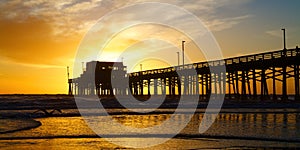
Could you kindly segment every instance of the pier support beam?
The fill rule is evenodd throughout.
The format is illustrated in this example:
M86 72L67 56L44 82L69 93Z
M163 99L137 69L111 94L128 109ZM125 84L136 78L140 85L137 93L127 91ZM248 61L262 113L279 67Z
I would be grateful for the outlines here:
M175 96L176 94L176 77L172 77L172 81L171 79L172 85L172 95Z
M266 76L265 69L262 69L261 72L261 100L265 100L268 96L268 88L266 80Z
M239 86L239 76L238 71L235 71L235 79L236 81L235 82L236 86L235 84L236 92L235 98L240 99Z
M143 85L144 87L143 80L142 78L139 82L140 91L140 95L143 95L144 91L143 89L144 89Z
M205 96L204 89L204 76L205 75L201 74L201 80L200 78L201 86L201 97L203 101Z
M149 79L147 80L148 88L148 96L152 95L151 94L150 92L151 86L151 79ZM154 80L155 80L155 79L154 78Z
M227 76L228 82L228 99L231 99L231 74L229 71ZM226 80L226 79L225 78L225 80Z
M242 94L242 98L241 96L242 100L245 100L246 98L246 79L245 72L243 69L242 74L242 88L241 86Z
M178 93L179 97L181 94L181 77L179 76L178 75L177 80Z
M248 97L249 99L252 93L251 90L250 79L249 75L250 77L249 72L250 71L246 71L246 73L247 77L246 77L248 88Z
M272 77L273 81L272 79L273 83L273 100L277 100L276 89L276 68L277 67L273 66L272 73Z
M154 86L154 95L158 95L158 89L157 91L158 83L158 79L154 79L154 84L153 82Z
M284 65L282 68L282 100L287 100L288 99L287 94L287 72L286 71L287 67Z
M169 77L167 83L168 81L168 91L169 95L172 95L172 88L171 77Z
M196 88L196 93L194 94L199 95L199 89L200 91L199 86L199 78L200 78L198 74L195 76L195 80L197 80L195 82L196 86L195 84Z
M257 93L256 80L256 71L257 70L253 69L252 73L253 75L252 76L253 80L252 78L253 82L253 99L257 99Z
M300 99L300 90L299 85L300 87L299 82L299 65L297 64L295 65L294 66L294 77L295 83L294 81L295 85L295 100L299 101Z

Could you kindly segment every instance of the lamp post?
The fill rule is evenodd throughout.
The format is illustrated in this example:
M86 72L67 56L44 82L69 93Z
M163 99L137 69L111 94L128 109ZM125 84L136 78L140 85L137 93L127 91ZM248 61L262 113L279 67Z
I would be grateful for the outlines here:
M82 72L84 72L84 62L82 62Z
M284 46L284 50L286 50L286 31L284 27L283 29L281 29L283 32L283 40Z
M142 71L142 64L140 64L140 71Z
M72 81L69 76L69 66L67 66L67 75L69 88L68 93L68 95L73 95L72 92Z
M69 81L69 66L67 66L67 77Z
M178 51L177 53L178 63L178 67L180 64L180 56Z
M184 45L185 41L182 41L182 63L184 67Z

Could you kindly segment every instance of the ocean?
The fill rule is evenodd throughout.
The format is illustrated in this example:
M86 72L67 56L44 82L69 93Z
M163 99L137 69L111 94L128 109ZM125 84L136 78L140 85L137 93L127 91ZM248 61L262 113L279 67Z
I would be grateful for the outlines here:
M119 134L115 134L109 131L118 131L118 126L106 127L104 131L108 131L99 136L91 128L90 123L98 125L99 124L98 128L104 128L100 123L105 121L110 118L125 126L135 128L143 128L154 127L162 124L171 117L176 108L159 108L155 112L143 114L135 113L131 113L127 110L114 108L107 109L110 115L97 115L93 114L83 117L79 114L77 109L72 106L74 103L70 97L58 95L30 96L26 95L18 95L14 96L0 96L1 101L0 120L0 149L132 149L125 145L137 145L151 141L165 141L160 144L142 149L263 149L300 148L300 108L294 107L284 108L280 107L274 108L265 107L257 108L223 108L210 128L205 133L199 133L199 126L203 118L205 108L198 108L194 114L190 114L188 110L181 110L179 114L175 117L175 122L172 122L164 124L171 130L165 131L155 131L155 134L149 134L143 135L127 130ZM170 129L176 126L187 120L189 117L191 119L184 129L178 133ZM57 107L61 111L55 111L51 114L46 115L42 110L37 110L44 107L48 113ZM168 135L175 135L170 139Z

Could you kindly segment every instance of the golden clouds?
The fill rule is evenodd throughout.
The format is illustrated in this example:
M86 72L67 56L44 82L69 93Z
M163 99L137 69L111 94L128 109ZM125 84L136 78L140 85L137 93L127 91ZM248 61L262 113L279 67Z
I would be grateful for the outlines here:
M31 17L20 22L11 20L0 20L0 64L1 69L0 74L2 74L0 77L0 93L4 94L9 93L65 93L66 83L65 71L66 72L65 66L72 64L72 60L74 56L76 48L79 42L80 36L72 39L64 39L63 37L57 37L53 36L52 28L46 21ZM60 40L55 39L60 38Z
M17 62L30 63L36 63L40 64L44 63L49 64L55 64L54 60L60 57L66 56L71 57L74 55L73 53L79 40L73 40L65 39L62 41L55 40L62 37L53 37L52 30L51 26L47 23L43 21L36 18L28 18L27 20L22 22L7 21L1 20L0 23L0 34L1 32L0 41L0 50L2 57L6 57L12 60Z

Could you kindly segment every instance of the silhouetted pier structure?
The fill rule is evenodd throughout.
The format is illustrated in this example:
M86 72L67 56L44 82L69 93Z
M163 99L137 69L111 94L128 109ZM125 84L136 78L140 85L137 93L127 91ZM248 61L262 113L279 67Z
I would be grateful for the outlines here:
M69 81L69 84L73 86L71 86L72 90L72 94L79 95L108 95L121 94L125 94L117 84L114 88L114 90L111 83L112 79L120 83L125 80L127 76L126 72L127 70L126 66L124 66L122 62L107 62L91 61L86 64L86 69L80 76L80 77L73 79L71 79L71 84ZM120 76L115 76L114 73L118 75ZM95 80L90 80L93 79ZM95 82L90 82L93 81ZM115 91L116 93L113 92Z
M81 95L97 95L101 96L114 95L127 95L131 92L134 96L167 95L171 96L188 95L199 95L201 100L208 100L211 95L226 94L225 99L236 99L245 100L249 99L272 100L287 100L291 94L295 100L300 100L299 75L300 52L297 46L295 49L288 49L276 51L243 56L211 61L189 64L178 66L130 73L126 74L126 66L121 62L101 62L95 61L87 63L87 70L79 77L71 80L72 94ZM196 74L192 75L187 72L192 70L196 70ZM95 77L95 83L89 82L91 77ZM111 80L112 78L116 84L112 87ZM219 68L226 67L226 71ZM90 76L93 72L95 76Z

